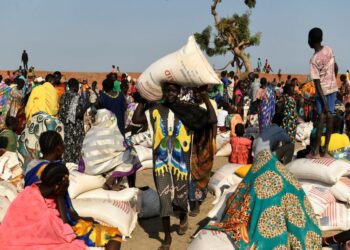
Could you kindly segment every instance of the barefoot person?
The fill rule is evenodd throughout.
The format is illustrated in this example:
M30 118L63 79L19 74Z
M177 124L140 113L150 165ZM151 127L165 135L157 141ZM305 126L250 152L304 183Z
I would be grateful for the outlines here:
M309 31L308 42L310 47L315 50L315 52L310 61L310 74L315 84L317 96L316 99L316 106L319 117L318 115L317 137L314 150L308 157L311 158L320 158L320 144L324 123L326 123L326 133L325 144L322 151L323 156L329 157L328 149L331 133L332 135L333 118L332 114L334 113L336 96L338 89L336 81L336 77L338 69L333 51L330 47L321 45L323 38L323 31L319 28L314 28Z
M148 110L150 128L153 132L153 157L155 181L160 200L160 215L162 219L165 238L159 250L169 250L172 240L170 229L170 216L173 212L173 208L177 208L180 212L180 226L177 234L184 235L188 227L187 213L189 189L188 184L190 170L191 146L191 137L190 130L194 131L203 129L203 125L208 124L208 118L207 111L191 104L179 102L180 86L173 83L164 83L162 87L164 103L155 105ZM135 111L133 118L133 123L138 124L143 124L147 123L147 119L144 109L144 104L140 103ZM172 189L175 195L172 198Z

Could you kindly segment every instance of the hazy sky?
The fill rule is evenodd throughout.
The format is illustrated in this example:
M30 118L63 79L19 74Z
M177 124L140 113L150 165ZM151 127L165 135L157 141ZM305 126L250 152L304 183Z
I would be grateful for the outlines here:
M214 23L210 11L211 0L45 0L0 0L0 29L1 33L0 60L0 69L13 69L19 66L22 49L26 49L29 54L29 63L40 69L70 71L109 71L112 64L119 65L122 71L143 71L146 67L159 58L182 47L191 34L201 31L208 25ZM350 51L346 45L350 42L349 21L350 0L257 0L256 8L252 10L251 27L252 32L262 31L261 45L247 50L251 55L251 63L255 68L257 58L268 58L274 72L281 68L283 72L308 73L308 62L312 52L307 43L307 34L310 28L317 26L324 30L324 43L333 47L341 72L349 68ZM226 16L237 12L242 13L247 9L242 0L223 0L218 10L221 16ZM221 69L232 56L209 58L210 63Z

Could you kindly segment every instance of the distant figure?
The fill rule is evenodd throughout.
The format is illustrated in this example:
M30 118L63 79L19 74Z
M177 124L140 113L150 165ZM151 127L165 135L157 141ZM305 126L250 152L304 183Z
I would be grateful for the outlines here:
M261 69L262 63L260 58L258 58L257 66L258 72L261 72Z
M23 66L25 70L28 70L28 59L29 61L28 55L25 49L22 54L22 59L21 59L23 63Z
M112 65L112 68L111 73L116 73L116 70L115 65Z

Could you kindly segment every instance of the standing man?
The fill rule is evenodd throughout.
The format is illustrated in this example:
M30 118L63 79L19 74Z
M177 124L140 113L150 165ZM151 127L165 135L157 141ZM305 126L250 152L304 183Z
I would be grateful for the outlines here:
M316 90L316 106L318 114L317 135L315 144L313 150L308 157L311 158L320 158L320 152L321 138L325 122L326 124L326 135L324 148L321 153L324 157L329 157L328 151L328 147L333 128L333 118L332 114L334 113L336 97L338 89L336 78L338 71L338 67L335 61L335 56L332 49L330 47L321 45L323 38L323 31L319 28L314 28L309 31L308 41L309 45L315 52L310 60L310 74L311 78L314 82Z
M28 59L29 61L28 54L27 55L26 50L24 50L22 54L22 59L21 59L23 63L23 66L25 70L28 70Z

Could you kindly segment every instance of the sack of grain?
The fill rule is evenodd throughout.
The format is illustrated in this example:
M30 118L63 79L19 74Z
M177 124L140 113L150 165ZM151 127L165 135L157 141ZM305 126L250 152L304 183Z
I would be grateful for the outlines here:
M194 36L190 36L186 45L179 50L164 57L158 60L151 65L142 73L137 82L137 89L144 98L150 101L159 101L162 97L161 83L172 82L184 86L191 87L212 84L221 84L221 82L217 75L203 54L195 40Z
M202 229L197 235L193 241L190 244L187 249L188 250L234 250L235 248L229 237L228 237L226 233L218 231L206 230Z

